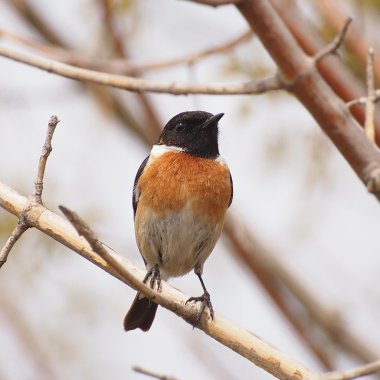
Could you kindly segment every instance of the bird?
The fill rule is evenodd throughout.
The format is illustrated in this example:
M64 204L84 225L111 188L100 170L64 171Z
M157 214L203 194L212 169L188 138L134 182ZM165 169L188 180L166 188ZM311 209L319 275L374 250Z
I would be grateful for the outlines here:
M233 200L233 183L230 171L225 161L219 154L218 141L218 123L224 113L213 114L203 111L187 111L178 114L169 120L162 131L158 141L138 169L133 186L132 202L134 215L135 236L138 248L144 261L147 272L143 282L148 283L152 289L161 289L161 280L182 276L193 270L198 277L204 292L202 296L189 298L187 302L201 302L202 306L194 327L199 321L204 309L208 307L212 321L214 316L210 295L205 286L202 276L204 264L220 237L226 212ZM124 320L124 327L126 331L137 329L148 331L153 323L158 305L138 292Z

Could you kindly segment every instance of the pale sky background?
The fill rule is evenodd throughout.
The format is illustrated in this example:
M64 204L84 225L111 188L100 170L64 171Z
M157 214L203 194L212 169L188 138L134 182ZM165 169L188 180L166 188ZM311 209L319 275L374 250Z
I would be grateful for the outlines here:
M280 258L296 276L326 304L342 312L345 323L380 352L378 321L380 316L378 279L380 274L378 238L380 211L378 203L366 190L305 109L290 95L280 93L260 96L188 96L150 95L163 125L179 111L199 109L214 113L225 112L220 124L220 152L229 164L234 180L234 201L230 211L240 216L262 241L279 254ZM18 243L0 274L0 379L12 380L57 379L144 379L130 369L134 364L183 379L268 379L272 377L160 307L150 332L123 332L122 321L134 297L134 291L59 244L36 231L28 231ZM0 181L26 195L32 192L35 175L49 117L55 113L61 121L53 138L53 152L48 160L43 197L47 207L58 213L59 203L73 208L89 222L104 242L137 265L143 265L134 240L131 192L135 172L149 151L138 139L120 126L113 116L103 112L90 94L75 82L0 58ZM165 0L139 0L125 21L130 55L139 62L165 60L214 46L237 36L247 28L244 20L232 6L215 9L183 1ZM247 270L233 260L222 238L204 267L204 278L217 312L252 331L313 370L321 369ZM50 24L82 53L95 54L101 40L101 17L97 3L88 0L57 2L32 0ZM147 77L163 80L210 82L247 80L246 76L227 71L228 59L223 55L202 61L191 70L185 67L150 73ZM273 71L273 65L257 39L235 50L234 57ZM0 27L33 37L33 31L26 29L5 1L0 1ZM197 276L191 273L180 279L173 279L171 283L189 295L202 294ZM343 359L340 364L343 369L356 364ZM9 219L6 211L0 210L0 221ZM32 342L32 350L19 342ZM1 245L7 236L3 231L0 235Z

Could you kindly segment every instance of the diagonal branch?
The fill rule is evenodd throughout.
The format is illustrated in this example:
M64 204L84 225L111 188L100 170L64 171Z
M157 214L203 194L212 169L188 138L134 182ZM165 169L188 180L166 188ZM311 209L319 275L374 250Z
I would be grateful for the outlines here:
M348 328L340 311L327 305L307 288L278 257L281 256L272 250L244 226L241 217L233 217L230 212L224 226L224 235L227 239L229 244L233 246L235 255L238 259L243 261L244 267L251 271L279 309L307 344L310 349L325 366L332 368L331 356L326 348L326 339L317 339L310 328L310 323L304 321L313 321L318 328L318 333L322 331L324 337L328 337L340 349L354 356L364 362L372 361L380 355L361 336L356 334ZM281 295L290 293L293 298L282 299ZM294 301L298 302L302 309L292 307ZM299 317L302 312L303 319Z
M313 116L323 130L342 154L357 175L370 191L380 199L380 152L367 138L366 134L358 128L351 118L344 103L334 93L321 76L317 70L313 70L311 74L303 77L291 88L292 92ZM279 67L281 77L288 82L292 82L303 73L307 71L314 61L305 54L272 6L270 2L262 0L240 2L237 7Z
M295 2L291 4L282 0L270 0L270 2L296 40L306 54L313 57L319 50L323 49L325 42L311 27ZM318 70L328 84L338 96L345 102L362 97L365 93L365 89L362 83L345 65L337 55L330 55L318 63ZM365 117L365 111L363 107L357 106L352 106L350 112L360 125L364 125ZM345 38L345 46L348 47L352 36L363 37L355 32L355 23L350 23L350 29ZM338 32L341 28L348 16L342 14L333 28ZM376 128L380 129L380 115L376 115ZM329 9L329 15L338 15L337 9ZM326 4L327 1L314 0L314 3L320 5ZM363 56L365 61L366 49ZM357 47L358 43L354 45ZM287 6L284 6L286 2Z
M143 279L146 273L133 265L127 260L108 247L103 245L107 252L117 264L120 271L116 271L112 266L95 252L91 248L87 241L77 233L70 223L40 204L34 203L25 216L29 224L55 239L102 269L161 305L175 313L191 324L198 317L198 309L196 305L186 305L187 296L178 290L163 282L162 289L160 293L143 283ZM289 358L271 345L258 337L251 332L227 320L220 315L216 315L213 322L207 320L206 316L202 317L199 326L205 333L278 378L285 379L312 378L315 374L294 360ZM29 200L5 185L0 183L0 206L19 217Z
M306 314L311 309L320 311L319 316L326 308L319 309L320 304L297 280L290 272L276 257L271 251L255 238L239 220L242 218L234 217L230 213L225 222L223 230L224 235L235 257L242 262L245 268L250 271L279 310L298 334L307 347L315 356L326 369L331 370L334 368L325 343L321 344L315 337L310 330L309 325L305 326L305 321L309 318ZM291 296L297 299L305 310L304 316L294 306L294 300ZM326 313L326 317L330 317L332 313Z

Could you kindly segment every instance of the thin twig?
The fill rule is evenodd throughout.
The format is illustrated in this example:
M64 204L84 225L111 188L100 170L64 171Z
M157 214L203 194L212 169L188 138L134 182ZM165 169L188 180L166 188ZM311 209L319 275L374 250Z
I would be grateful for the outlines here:
M192 65L199 61L208 57L226 52L251 39L254 34L251 30L246 31L234 38L212 47L206 48L196 52L187 54L181 57L160 61L149 63L139 63L126 59L120 59L116 58L111 60L85 56L76 51L67 49L53 45L44 44L6 30L0 28L0 37L5 38L25 47L39 54L64 63L80 67L94 70L127 75L132 74L136 75L142 73L166 69L177 66L184 65Z
M345 21L343 27L335 37L332 42L327 45L319 51L314 55L314 59L317 63L319 61L328 55L335 54L342 44L346 35L348 28L352 21L352 17L348 17Z
M3 28L0 28L0 38L4 39L25 47L41 54L48 55L55 55L60 57L65 55L70 53L65 49L57 45L47 42L43 43L33 38L29 38L25 36Z
M269 0L274 7L305 53L312 57L327 44L317 32L315 29L311 28L309 23L296 2L292 2L293 6L289 6L288 2L281 0ZM360 98L366 91L361 80L350 71L342 60L335 54L327 57L318 63L318 71L339 98L346 102ZM345 37L345 47L351 49L360 45L363 33L357 34L357 29L355 23L351 23L349 30ZM339 9L335 7L327 10L328 15L333 16L335 21L332 26L337 34L349 15L345 14L339 14ZM360 125L364 126L365 118L365 108L357 106L350 109L352 115ZM320 5L324 5L328 3L332 5L337 3L336 1L320 0L314 0L314 4ZM376 116L376 126L380 127L380 114ZM357 37L355 43L351 43L353 36ZM364 47L364 52L366 56L368 48ZM353 55L357 55L355 51Z
M346 371L336 371L322 375L317 380L348 380L357 378L365 376L376 373L380 371L380 360L377 360L359 367L354 368Z
M350 108L356 105L366 105L367 103L367 97L361 97L357 99L354 99L346 103L347 108ZM376 103L380 100L380 89L377 89L376 91L375 89L373 101Z
M79 235L84 237L90 245L93 251L95 252L113 267L117 271L120 273L120 270L117 270L119 263L117 262L112 263L112 258L99 240L95 233L84 221L77 213L71 210L64 206L60 205L59 208L65 216L77 231Z
M36 9L30 1L24 0L7 0L8 4L12 6L19 14L33 29L38 31L49 42L57 45L64 46L65 43L61 36L57 34L53 27L48 24L43 16L47 14Z
M290 89L291 91L308 110L344 157L367 188L380 200L380 153L353 121L344 104L322 78L317 70L313 70L310 74L306 76ZM282 20L278 12L273 9L271 2L262 0L240 2L237 6L268 52L281 70L280 74L289 82L293 81L310 68L310 58L306 55Z
M330 55L335 54L343 42L345 35L352 20L351 18L347 18L341 30L330 43L319 50L317 52L313 57L309 59L309 67L301 72L291 80L286 83L286 89L292 93L294 87L298 85L305 77L314 73L316 65L324 58Z
M52 150L52 146L51 143L54 132L56 127L59 122L57 116L53 115L50 119L48 124L48 128L46 136L45 141L39 161L38 170L36 179L35 184L35 191L32 197L34 202L41 204L43 204L41 196L42 196L43 186L43 181L47 160Z
M124 41L123 36L119 33L117 25L115 13L112 7L111 0L100 0L101 8L103 12L103 17L106 29L109 33L110 38L113 45L113 49L116 54L116 57L120 57L124 59L128 59L128 53ZM137 92L135 96L140 104L145 116L146 120L143 122L152 133L153 134L158 136L162 132L161 123L154 105L151 101L148 94L141 92Z
M125 58L124 40L118 29L118 25L114 21L114 17L112 8L109 0L100 0L100 7L102 11L102 19L104 26L105 30L109 33L109 40L113 45L113 50L116 54L117 57L121 57Z
M174 66L183 65L192 65L200 60L208 57L214 55L224 53L236 47L241 44L250 40L255 34L250 30L249 30L230 40L222 43L213 47L207 48L194 53L191 53L181 57L170 60L160 62L144 64L145 65L139 64L141 65L136 64L130 68L135 72L149 71L161 69L166 69Z
M156 141L157 136L153 139L149 139L144 123L140 119L135 116L136 112L133 107L129 107L122 101L120 96L109 89L96 86L89 86L85 83L82 83L88 91L93 94L95 99L101 107L101 109L109 109L111 106L111 111L120 122L120 125L127 129L131 130L145 141L152 143ZM58 35L52 32L52 28L50 25L28 0L8 0L8 3L14 7L18 14L28 26L37 31L39 35L42 39L62 48L69 50L71 50L69 45Z
M15 228L12 233L7 240L0 253L0 268L4 265L7 260L8 257L10 252L14 245L21 236L29 227L21 216Z
M173 82L164 82L118 75L94 71L76 67L40 57L31 56L27 54L10 49L4 46L0 46L0 56L2 56L46 71L72 79L80 81L85 81L94 83L137 92L142 91L147 91L159 93L167 93L175 95L200 94L212 94L216 95L239 94L259 94L284 88L283 83L279 76L275 75L254 82L251 81L243 83L231 84L206 84L202 85L177 83Z
M168 375L160 374L156 372L149 370L146 369L139 366L133 366L132 369L136 372L156 379L163 380L178 380L178 378Z
M366 109L365 130L369 139L373 142L375 141L375 128L374 119L375 103L376 95L375 91L374 74L373 65L374 67L374 50L371 46L368 50L367 59L367 66L366 70L367 82L367 94Z
M366 35L360 27L360 21L359 23L355 23L350 27L350 31L345 38L345 46L355 58L364 68L367 64L367 56L370 45L369 40L365 37ZM340 2L328 0L314 0L313 2L314 6L318 9L327 23L329 28L335 30L339 30L342 23L347 17L347 10L345 10L342 3ZM380 65L374 65L374 71L375 77L380 81ZM375 51L377 50L377 46L375 46Z
M35 182L35 191L30 197L28 203L22 211L19 217L19 219L15 228L0 252L0 268L4 265L7 260L11 250L16 243L25 231L27 231L31 226L26 216L32 207L33 202L42 205L43 205L41 196L43 189L43 180L48 157L52 149L51 146L51 141L55 128L59 121L56 116L52 116L49 120L47 133L46 136L45 141L39 161L37 176Z

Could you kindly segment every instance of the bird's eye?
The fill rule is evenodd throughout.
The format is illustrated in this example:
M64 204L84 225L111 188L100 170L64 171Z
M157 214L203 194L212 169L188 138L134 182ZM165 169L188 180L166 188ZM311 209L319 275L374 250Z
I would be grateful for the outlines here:
M180 132L184 131L186 126L185 125L184 123L180 122L176 124L174 130L174 131L179 132Z

